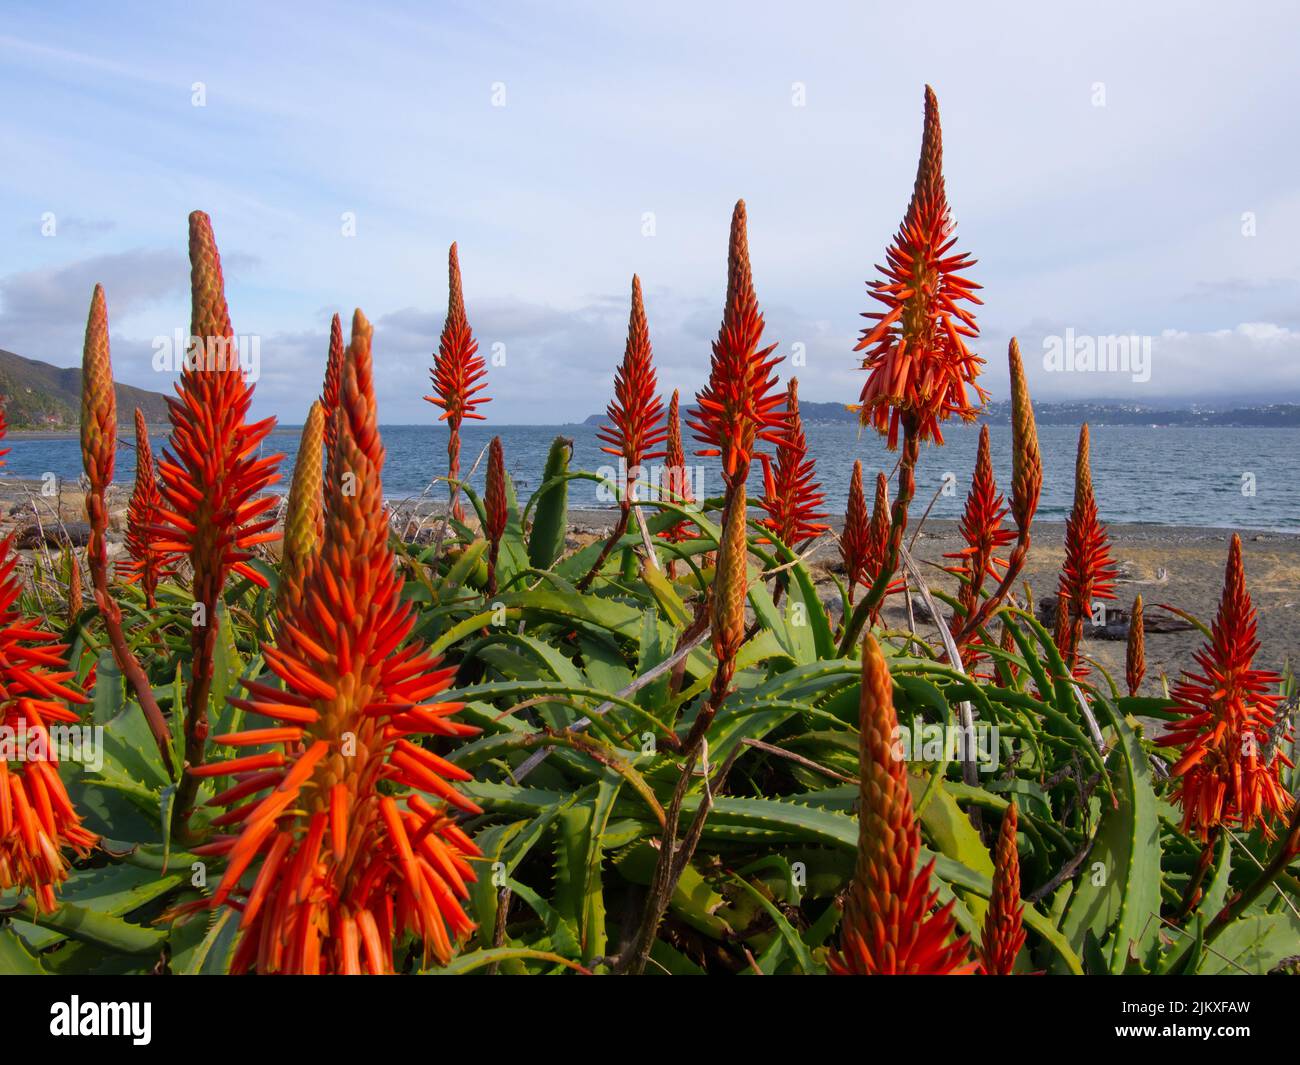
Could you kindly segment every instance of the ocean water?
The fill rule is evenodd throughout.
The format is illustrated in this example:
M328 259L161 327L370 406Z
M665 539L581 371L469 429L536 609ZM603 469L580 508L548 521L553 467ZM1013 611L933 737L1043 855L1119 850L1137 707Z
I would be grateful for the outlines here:
M1300 531L1300 429L1098 426L1092 428L1092 471L1101 517L1108 522ZM495 426L476 422L463 432L462 469L472 466L496 433L502 436L507 466L524 498L539 487L546 454L556 435L573 440L575 453L572 467L594 471L610 464L591 426ZM805 427L830 515L842 516L854 460L861 459L869 503L877 470L892 471L897 458L874 432L859 433L852 423L818 423ZM392 500L422 496L446 498L445 482L429 487L432 478L446 473L446 430L444 425L392 425L381 429L386 447L385 492ZM943 447L923 446L917 476L917 514L940 492L931 514L942 519L959 517L974 463L979 432L976 427L952 426ZM1044 484L1039 518L1063 521L1071 505L1077 428L1066 426L1041 426L1039 432L1044 465ZM6 442L11 450L0 478L40 478L49 474L74 482L82 471L78 440L10 437ZM993 459L1000 490L1010 491L1010 427L991 426ZM299 430L285 427L269 436L266 450L285 454L281 489L287 488ZM721 494L720 468L715 460L689 457L694 481L708 495ZM571 507L603 507L594 482L576 481L570 484ZM115 477L128 483L134 476L133 435L124 432ZM481 492L486 466L485 454L470 482ZM758 463L750 483L751 496L762 491ZM155 452L166 444L162 436L154 440Z

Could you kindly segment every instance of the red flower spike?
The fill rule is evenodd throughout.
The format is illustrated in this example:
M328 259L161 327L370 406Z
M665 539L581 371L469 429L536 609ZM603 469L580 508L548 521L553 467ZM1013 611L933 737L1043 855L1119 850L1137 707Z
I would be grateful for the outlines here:
M136 467L135 480L127 511L127 528L124 540L128 559L118 566L128 583L139 583L150 608L156 606L156 592L159 582L172 574L172 567L166 553L157 546L157 514L161 499L152 450L144 417L140 409L135 408Z
M622 460L624 468L619 488L621 505L626 509L630 506L634 489L642 464L652 459L664 457L665 450L654 450L667 439L669 429L663 422L662 403L657 393L657 382L640 280L634 275L632 281L631 309L624 357L615 377L614 398L607 408L608 426L602 425L596 432L602 442L601 450Z
M665 497L681 503L690 503L694 501L682 443L679 410L679 393L675 389L670 402L666 424L666 436L665 467L663 471L661 488Z
M969 975L977 966L969 960L969 937L952 938L956 928L952 901L938 908L938 893L929 886L933 862L918 869L921 844L920 829L914 815L905 762L893 754L898 724L892 697L892 679L876 640L869 634L864 638L860 714L860 764L859 835L856 867L845 898L839 948L828 957L831 972L838 975Z
M852 605L857 585L867 583L867 574L870 561L872 532L870 519L866 507L862 483L862 465L860 460L855 460L850 483L844 525L840 538L840 552L845 568L849 602Z
M983 425L980 432L976 464L959 529L966 545L961 551L945 555L958 563L950 570L962 580L958 597L965 618L973 618L980 601L980 593L986 580L996 583L1008 565L1007 560L998 557L996 553L1017 539L1016 529L1002 526L1009 509L997 489L992 465L988 425ZM967 660L967 665L974 659L973 653Z
M808 456L808 447L799 410L797 379L792 378L788 384L786 406L787 431L778 444L775 468L766 454L760 454L764 472L765 494L757 503L769 516L760 522L786 545L796 552L829 528L821 519L827 515L818 509L825 500L815 479L815 461Z
M914 191L902 224L886 254L887 265L877 267L884 279L869 283L870 296L884 305L884 311L863 314L876 323L865 329L855 351L866 351L862 366L870 373L860 396L860 419L887 436L890 450L897 446L900 421L905 415L914 422L919 439L944 442L939 424L955 414L966 422L975 418L978 408L969 401L968 386L982 405L988 395L975 383L983 360L970 352L965 341L979 335L974 315L960 303L981 304L974 292L981 287L959 275L976 261L954 250L956 240L942 172L942 139L936 95L926 86L923 140Z
M771 371L782 357L770 357L776 345L760 348L764 324L753 285L746 230L746 211L743 199L737 203L733 213L729 249L727 299L718 339L714 342L709 382L696 398L697 408L695 418L689 422L699 441L707 446L696 454L721 457L728 494L747 479L757 442L779 443L784 434L784 417L779 408L783 397L776 391L777 379Z
M982 939L978 952L984 973L988 975L1013 975L1016 959L1027 937L1023 924L1024 905L1021 900L1019 860L1017 846L1018 811L1014 799L1004 814L996 847L992 891L985 919Z
M459 474L460 430L464 419L485 420L485 416L476 412L476 408L491 399L481 394L486 387L487 369L469 325L465 309L457 246L454 242L449 249L449 292L448 309L431 373L434 393L424 398L443 410L438 419L447 421L449 428L448 455L452 513L457 520L463 520L463 511L457 499Z
M682 504L688 504L694 501L682 443L679 410L679 393L674 390L669 407L666 422L666 442L665 465L661 472L660 488L661 497ZM670 543L677 543L694 538L698 535L688 521L684 519L673 524L658 534L660 538ZM675 577L677 560L670 557L667 563L667 571L670 578Z
M1185 671L1172 692L1173 708L1183 714L1157 742L1182 751L1169 774L1179 781L1173 798L1182 806L1184 831L1193 831L1205 842L1220 825L1237 826L1247 832L1258 824L1267 838L1273 838L1272 823L1288 814L1293 801L1280 780L1280 766L1292 767L1280 741L1290 737L1278 718L1280 676L1252 666L1259 647L1256 612L1246 586L1239 535L1232 535L1221 600L1209 641L1193 656L1199 671Z
M1079 653L1084 621L1090 614L1095 600L1114 600L1115 566L1111 554L1109 537L1099 519L1090 470L1090 441L1088 424L1081 425L1077 454L1074 502L1066 527L1065 557L1058 587L1059 603L1057 633L1065 641L1057 643L1070 669L1080 676Z
M80 715L67 704L87 704L87 697L70 685L76 674L66 669L67 646L33 620L23 617L20 606L23 584L10 536L0 540L0 725L11 737L23 737L25 759L11 763L0 757L0 892L15 888L31 892L38 911L49 913L56 908L55 891L71 870L66 849L84 858L99 838L83 827L57 769L57 751L48 731L51 724L80 725ZM0 405L0 440L8 426ZM31 752L45 750L46 759L32 758Z
M203 770L209 775L235 774L237 782L212 803L228 809L219 819L238 833L204 846L204 853L226 857L227 867L209 905L229 905L242 913L232 971L293 974L392 973L394 941L411 933L423 942L426 955L444 963L474 926L463 907L478 851L453 819L451 808L478 811L452 784L470 775L411 740L420 735L467 737L478 730L451 719L462 704L435 701L455 677L417 641L407 641L416 619L401 595L401 582L389 544L382 483L383 446L378 432L371 370L369 325L358 311L345 361L336 447L325 486L325 539L293 617L286 620L265 661L283 687L244 681L251 698L231 701L272 724L218 739L241 751L249 745L284 744L286 751L246 755Z
M861 462L855 461L841 542L841 556L845 564L849 603L852 604L857 586L870 587L887 561L892 518L886 478L884 472L878 472L872 511L868 519L861 481ZM903 590L904 583L900 578L886 586L885 597ZM879 613L878 605L870 617L873 624Z

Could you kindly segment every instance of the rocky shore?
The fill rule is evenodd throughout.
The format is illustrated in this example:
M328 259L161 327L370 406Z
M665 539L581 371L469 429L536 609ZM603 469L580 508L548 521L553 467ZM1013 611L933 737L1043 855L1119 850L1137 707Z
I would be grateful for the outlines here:
M1159 606L1167 603L1210 623L1217 607L1231 529L1116 524L1108 527L1119 568L1116 601L1109 606L1106 629L1089 632L1084 652L1122 679L1128 612L1136 595L1143 595L1147 625L1148 686L1192 666L1192 656L1203 640L1199 632ZM1280 671L1300 653L1300 535L1242 530L1248 585L1259 614L1260 650L1256 664ZM64 541L83 548L88 534L82 489L66 482L50 495L40 481L0 480L0 535L13 534L20 553L30 559L34 552L48 550L55 556ZM1041 522L1035 524L1033 547L1024 577L1040 607L1050 607L1063 554L1064 524ZM955 580L939 568L948 564L944 557L962 547L955 521L928 520L922 526L911 551L933 586L955 591ZM432 540L436 534L438 506L425 498L393 502L393 527L409 540ZM835 535L825 534L808 557L825 601L836 600L832 576L842 572ZM572 510L570 516L569 548L579 547L607 534L614 522L611 510ZM119 483L109 491L109 554L112 559L121 554L130 486ZM888 627L907 627L907 604L901 595L889 598L883 616ZM937 638L937 631L918 598L913 603L913 621L920 633Z

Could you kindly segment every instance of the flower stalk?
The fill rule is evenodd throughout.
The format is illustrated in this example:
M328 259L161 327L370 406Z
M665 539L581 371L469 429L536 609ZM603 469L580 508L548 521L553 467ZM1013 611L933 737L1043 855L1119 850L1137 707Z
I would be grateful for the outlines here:
M508 514L503 447L499 436L495 436L490 443L484 502L486 520L485 532L489 542L486 594L489 598L497 592L497 569L501 542L506 528Z
M445 964L475 925L464 908L479 851L458 824L455 811L482 812L454 786L471 776L417 741L424 736L462 738L479 731L452 719L464 704L437 699L456 674L411 637L416 615L401 594L401 581L391 548L382 481L384 453L376 418L369 322L357 311L346 357L335 438L324 488L324 531L316 564L306 576L303 593L264 656L279 685L245 679L248 698L232 703L275 724L214 738L237 749L271 747L267 752L206 765L196 771L206 778L231 777L234 781L209 804L226 810L213 821L223 833L196 848L199 854L225 857L226 869L207 906L231 906L237 911L240 933L231 972L306 974L385 974L395 972L394 945L409 933L421 942L425 960Z
M965 422L975 419L978 409L970 400L970 389L981 405L988 396L976 382L983 360L969 351L965 340L979 336L975 318L961 303L980 304L977 285L960 275L975 261L954 250L956 238L942 170L942 135L936 95L928 85L925 90L923 137L913 194L901 225L887 252L881 279L869 283L870 295L885 309L863 314L876 324L866 327L855 351L864 351L863 368L869 372L857 405L861 422L885 436L890 450L902 446L884 565L846 624L839 650L845 657L856 647L860 633L878 608L899 565L899 554L915 489L915 470L921 441L943 442L941 423L955 415Z
M190 841L189 821L201 779L193 773L206 761L209 707L222 595L228 575L235 573L264 588L267 580L248 564L257 546L278 539L273 513L275 498L261 493L279 479L276 471L281 455L257 457L263 442L276 424L273 417L252 424L246 420L254 392L240 365L225 295L220 258L208 216L197 210L189 218L192 305L190 334L192 342L175 396L168 399L172 433L159 465L162 501L159 510L160 546L174 556L188 559L192 573L191 677L185 693L185 769L173 805L173 831L179 840Z
M1012 337L1008 350L1011 396L1013 475L1010 510L1016 526L1015 542L1005 566L1001 580L995 590L976 606L973 614L966 617L954 638L959 645L967 644L985 624L1010 593L1023 570L1032 541L1032 524L1040 498L1043 475L1035 418L1017 340Z
M96 604L103 619L115 661L135 693L168 774L173 775L170 732L149 681L125 637L120 607L110 593L108 579L107 536L108 516L106 493L111 483L116 456L117 405L111 362L106 301L102 285L94 286L83 347L81 414L81 445L83 464L89 483L86 505L90 536L87 548L87 560Z

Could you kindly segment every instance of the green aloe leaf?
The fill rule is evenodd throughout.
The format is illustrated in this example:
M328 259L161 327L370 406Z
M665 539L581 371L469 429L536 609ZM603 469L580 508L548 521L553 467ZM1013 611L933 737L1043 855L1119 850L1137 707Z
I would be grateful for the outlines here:
M11 928L0 927L0 975L10 976L45 975L46 973L40 962L23 941Z
M1287 959L1300 955L1300 919L1289 911L1272 914L1248 914L1238 918L1205 948L1198 971L1199 975L1264 975Z
M1098 700L1097 704L1109 710L1118 741L1110 757L1117 805L1112 806L1103 795L1101 818L1095 842L1067 908L1061 930L1077 951L1083 948L1086 935L1091 934L1101 945L1111 973L1124 972L1130 955L1145 958L1157 940L1161 902L1161 859L1157 803L1153 790L1151 766L1135 732L1106 700Z
M572 440L557 436L550 447L542 477L543 484L528 505L533 512L533 522L528 541L528 559L531 566L540 570L550 569L563 552L568 521L568 465L572 450Z

